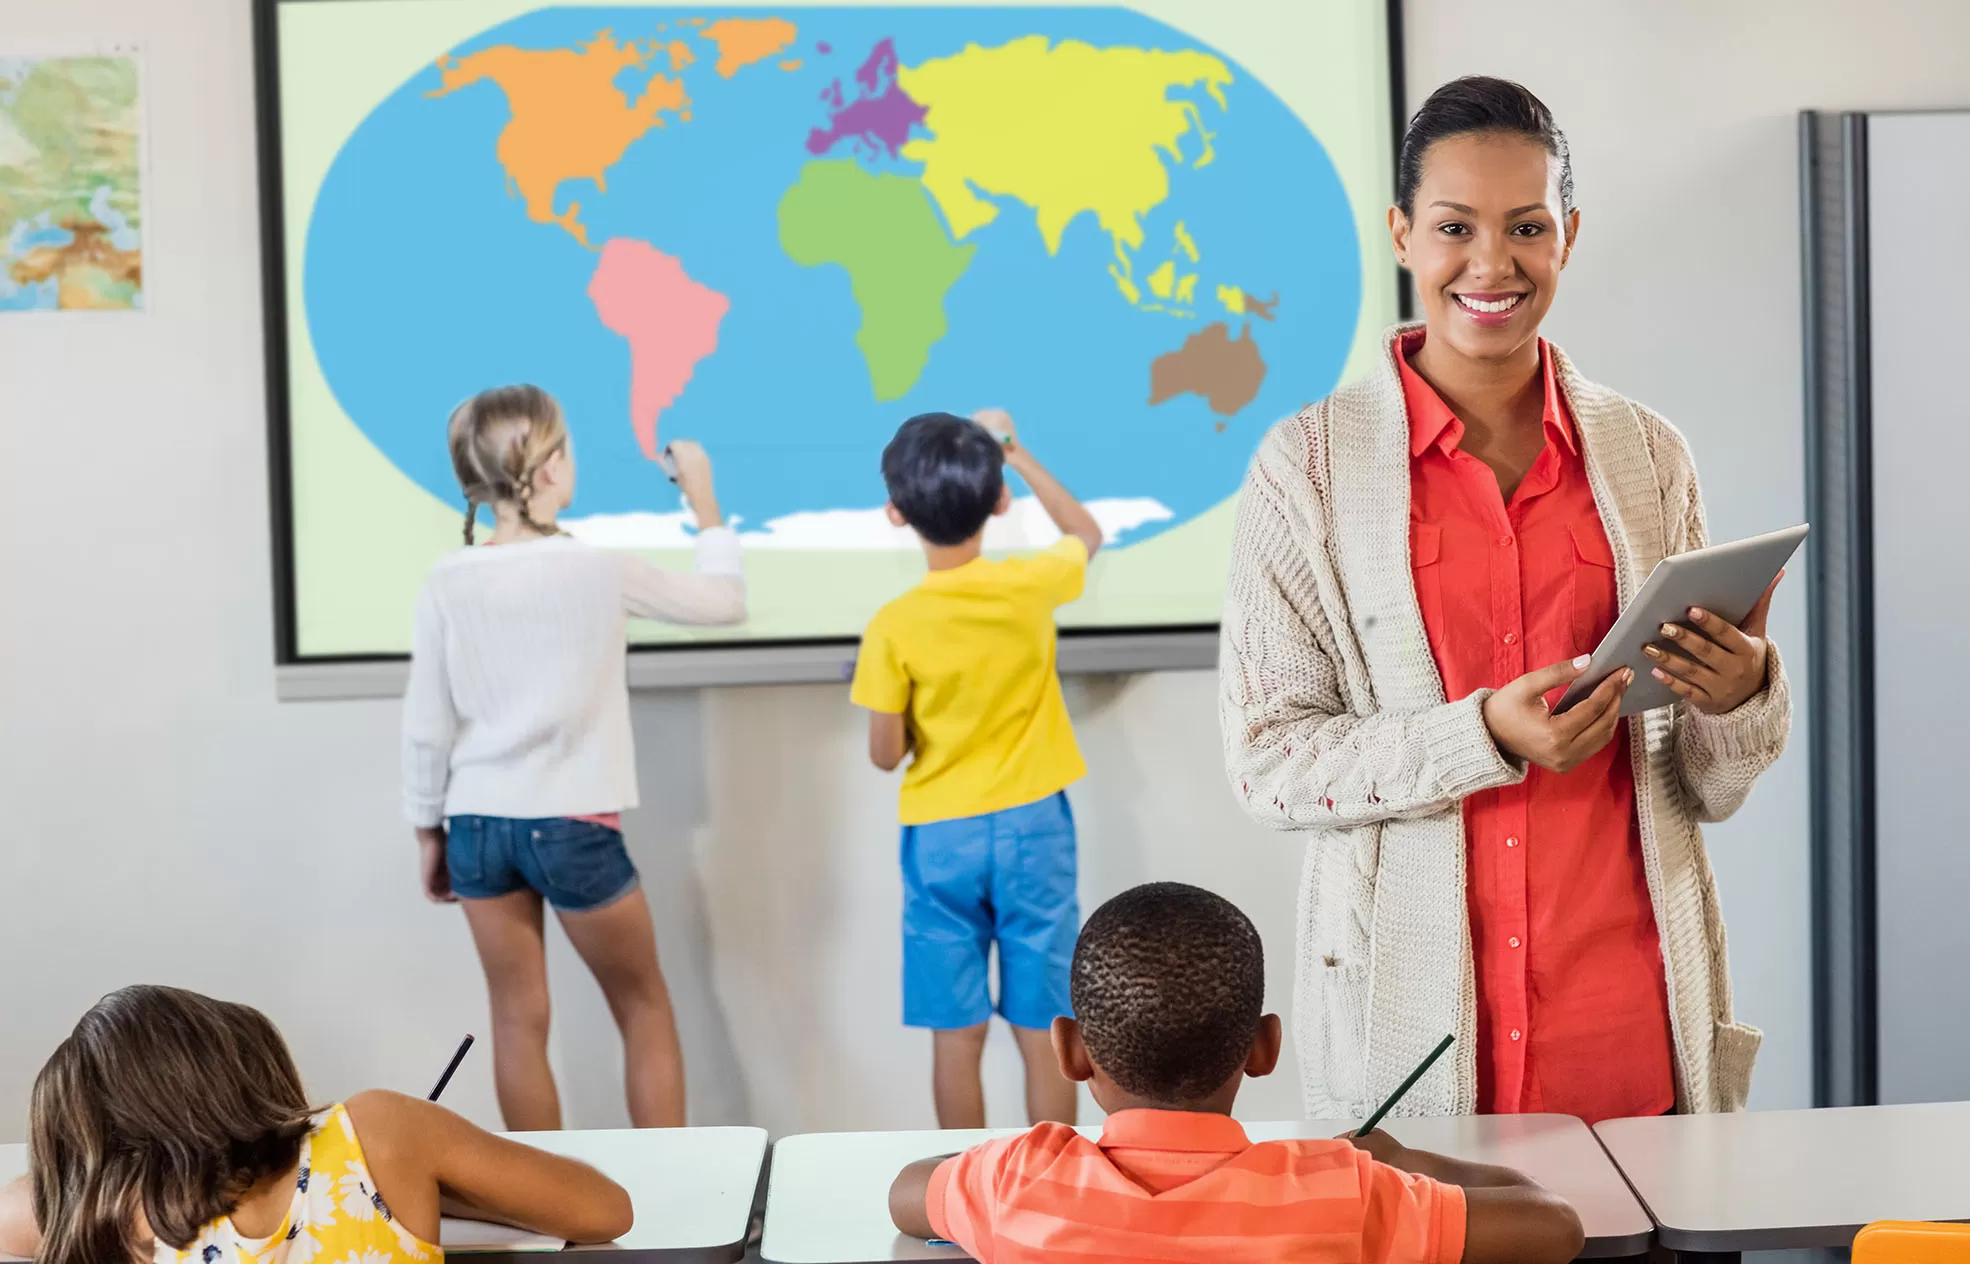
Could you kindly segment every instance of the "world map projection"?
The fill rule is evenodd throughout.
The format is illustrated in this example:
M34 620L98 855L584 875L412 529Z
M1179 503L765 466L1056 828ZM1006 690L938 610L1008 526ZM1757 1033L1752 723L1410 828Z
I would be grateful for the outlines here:
M1355 347L1365 311L1361 219L1336 163L1305 120L1226 52L1129 8L969 7L546 7L465 3L405 6L452 32L394 70L344 122L283 122L291 149L323 155L287 196L289 320L302 375L404 480L463 518L443 425L458 402L491 385L532 381L562 401L579 459L578 491L562 525L586 541L683 561L694 528L655 460L671 439L701 441L714 461L720 499L756 570L754 619L739 637L852 636L877 605L912 580L914 537L888 523L879 454L900 423L917 412L1007 409L1033 453L1095 512L1110 541L1081 608L1102 624L1158 624L1157 584L1182 595L1171 622L1213 622L1233 495L1266 428L1334 388ZM408 18L391 34L370 4L283 4L283 111L296 115L298 94L330 94L352 48L429 38ZM987 530L988 550L1042 546L1056 534L1017 482L1014 511ZM298 512L347 525L328 455L295 473ZM1209 516L1213 542L1120 580L1127 555ZM332 28L328 10L348 11L343 45L289 32ZM306 571L309 528L296 531Z
M1353 336L1359 281L1349 206L1318 144L1293 116L1214 53L1134 13L1093 10L790 10L788 16L711 17L666 9L553 9L505 23L445 55L378 108L350 140L322 188L309 235L307 315L330 384L371 439L420 484L451 500L454 478L431 421L481 385L537 380L564 401L584 464L577 516L639 514L652 508L651 460L666 435L700 439L717 460L728 509L765 533L829 529L798 515L881 506L874 454L912 411L1002 406L1027 423L1033 448L1086 500L1128 502L1110 530L1137 541L1221 500L1249 457L1253 430L1330 386ZM1349 249L1308 251L1324 234Z

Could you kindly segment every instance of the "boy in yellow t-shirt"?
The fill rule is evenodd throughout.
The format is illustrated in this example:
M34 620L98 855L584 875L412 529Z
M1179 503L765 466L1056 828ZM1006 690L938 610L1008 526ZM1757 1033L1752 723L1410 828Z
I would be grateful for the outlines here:
M999 1013L1010 1023L1025 1065L1028 1119L1073 1123L1076 1094L1060 1073L1048 1033L1054 1017L1069 1015L1068 974L1078 930L1074 825L1064 789L1085 774L1056 674L1055 609L1081 595L1088 563L1103 539L1094 517L1018 443L1010 416L994 410L968 420L940 412L910 418L885 450L882 464L892 522L917 531L930 567L921 584L880 609L864 633L851 699L871 711L870 758L887 772L914 752L900 792L904 889L904 1022L933 1030L933 1087L939 1125L947 1129L985 1126L980 1062L993 1008L986 968L995 941L999 956ZM1038 554L1001 561L981 557L984 527L1011 505L1003 467L1019 473L1065 538Z

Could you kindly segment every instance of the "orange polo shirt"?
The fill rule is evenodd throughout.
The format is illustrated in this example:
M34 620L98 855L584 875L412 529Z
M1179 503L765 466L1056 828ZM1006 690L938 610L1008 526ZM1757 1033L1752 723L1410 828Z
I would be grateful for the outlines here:
M1522 784L1472 795L1466 802L1467 894L1476 977L1478 1109L1485 1113L1552 1112L1588 1120L1664 1113L1674 1105L1672 1045L1660 941L1645 880L1625 719L1614 740L1568 775L1533 767ZM1459 448L1465 427L1409 362L1424 340L1419 332L1404 339L1399 365L1411 431L1411 564L1427 636L1450 701L1595 649L1618 615L1614 562L1588 479L1573 417L1555 379L1552 357L1542 341L1545 448L1508 501L1489 466Z
M1384 1166L1343 1140L1250 1141L1237 1121L1222 1114L1132 1109L1108 1116L1099 1142L1061 1124L1042 1124L1023 1134L989 1142L939 1164L928 1187L928 1215L934 1230L984 1264L1027 1264L1040 1261L1211 1261L1231 1264L1292 1259L1361 1261L1365 1264L1459 1264L1464 1248L1467 1207L1462 1189Z

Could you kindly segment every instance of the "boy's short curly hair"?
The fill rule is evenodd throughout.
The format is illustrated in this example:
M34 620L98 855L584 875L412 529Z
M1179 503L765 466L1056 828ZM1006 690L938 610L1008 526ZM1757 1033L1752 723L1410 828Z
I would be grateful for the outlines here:
M1160 882L1137 886L1107 901L1090 916L1080 934L1071 965L1071 1002L1090 1060L1122 1089L1140 1098L1175 1104L1199 1102L1221 1089L1248 1060L1262 1017L1264 985L1263 943L1253 924L1235 905L1213 893L1187 884Z

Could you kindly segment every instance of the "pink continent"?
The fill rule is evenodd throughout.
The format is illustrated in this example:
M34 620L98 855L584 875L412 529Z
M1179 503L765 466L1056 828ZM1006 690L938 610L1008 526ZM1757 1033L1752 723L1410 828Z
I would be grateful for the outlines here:
M691 279L677 259L640 240L617 238L606 243L587 291L603 324L628 342L631 356L630 410L632 427L646 457L657 458L657 424L662 412L674 403L691 379L698 362L716 351L719 325L731 306L726 296Z

